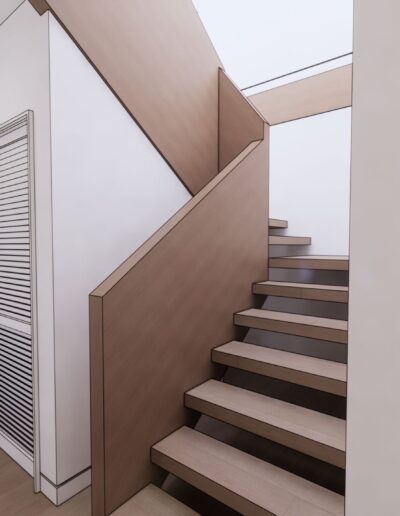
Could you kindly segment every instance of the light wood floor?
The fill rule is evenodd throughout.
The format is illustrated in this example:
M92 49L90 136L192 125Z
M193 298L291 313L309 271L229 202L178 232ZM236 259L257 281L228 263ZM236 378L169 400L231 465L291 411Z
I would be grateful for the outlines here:
M53 505L46 497L41 494L34 494L32 488L32 480L30 476L4 453L0 449L0 516L90 516L91 512L90 505L90 489L85 490L58 508Z

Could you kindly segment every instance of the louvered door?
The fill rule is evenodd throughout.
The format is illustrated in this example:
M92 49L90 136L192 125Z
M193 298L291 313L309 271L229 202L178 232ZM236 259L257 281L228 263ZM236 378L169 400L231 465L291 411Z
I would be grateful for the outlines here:
M30 145L30 126L31 114L28 112L0 126L0 431L3 437L27 456L33 458L34 452L32 338L32 251L31 225L32 173Z

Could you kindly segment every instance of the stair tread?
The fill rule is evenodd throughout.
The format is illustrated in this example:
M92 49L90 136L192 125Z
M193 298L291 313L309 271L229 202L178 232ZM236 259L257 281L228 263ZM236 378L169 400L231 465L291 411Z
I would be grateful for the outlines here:
M349 268L349 256L329 255L306 255L304 256L290 256L274 257L269 259L269 267L276 268L283 268L329 270L342 270L347 271Z
M268 295L278 297L282 297L322 301L326 301L346 303L348 302L348 287L344 286L338 286L304 283L277 281L266 281L253 284L253 294Z
M252 317L289 323L334 329L347 331L348 325L347 321L342 320L318 317L284 312L273 311L261 309L252 308L238 313L236 315Z
M150 484L143 489L112 514L112 516L196 516L200 516L199 514L154 485Z
M283 219L269 218L268 224L270 228L281 228L286 229L288 226L288 221Z
M344 292L348 292L349 288L346 286L326 285L306 283L288 282L279 281L275 281L267 280L269 281L259 282L255 285L268 285L281 286L306 289L314 290L312 289L324 290L339 291Z
M339 495L288 472L187 427L182 427L154 446L152 450L152 458L155 463L180 477L243 514L266 515L271 513L277 516L299 515L300 509L305 515L305 508L309 507L309 515L327 515L342 516L344 511L344 498Z
M213 350L213 356L222 353L252 360L266 364L270 364L280 367L335 380L346 383L347 379L347 366L344 364L327 360L289 352L257 345L236 341L232 341Z
M270 235L269 238L269 244L272 245L311 245L311 238L309 237L292 236Z
M302 437L344 452L345 448L345 421L334 417L244 389L215 380L210 380L187 392L187 396L197 398L203 401L234 412L263 424L272 426Z

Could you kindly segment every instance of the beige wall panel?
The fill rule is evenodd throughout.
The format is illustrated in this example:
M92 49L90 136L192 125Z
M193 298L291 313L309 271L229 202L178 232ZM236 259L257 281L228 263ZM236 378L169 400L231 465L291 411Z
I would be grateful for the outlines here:
M220 62L194 7L191 0L113 0L48 0L49 7L75 40L127 109L141 126L190 191L196 194L218 171L218 69ZM100 112L99 123L103 123Z
M350 240L349 349L348 374L348 407L346 501L346 516L397 516L400 512L399 485L400 455L400 327L399 317L400 253L399 229L400 213L400 155L399 151L400 89L400 33L398 23L400 16L400 2L393 0L378 2L371 0L354 0L354 91L352 117L352 150Z
M92 294L91 343L92 367L104 368L104 390L99 388L98 375L92 372L92 417L93 433L104 427L105 460L103 465L98 439L93 443L93 492L105 506L105 511L97 510L96 516L108 514L149 482L160 482L163 473L150 464L150 446L184 424L193 421L183 404L183 392L217 374L211 360L211 349L238 336L232 318L234 312L252 305L251 284L266 277L267 244L268 174L268 140L258 143L253 143L203 190ZM102 315L97 300L102 297ZM104 402L104 418L100 406Z
M352 102L352 65L347 65L320 74L250 96L248 98L266 119L271 126L281 123L351 106Z
M219 170L221 170L246 147L250 142L259 140L263 138L264 124L264 120L225 73L221 68L219 71Z

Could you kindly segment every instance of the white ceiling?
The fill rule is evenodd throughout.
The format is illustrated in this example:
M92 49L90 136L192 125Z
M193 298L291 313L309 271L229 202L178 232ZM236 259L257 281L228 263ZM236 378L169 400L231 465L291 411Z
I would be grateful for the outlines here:
M350 52L352 48L352 28L353 0L197 0L193 1L228 73L241 88Z

